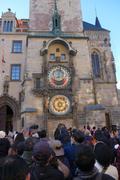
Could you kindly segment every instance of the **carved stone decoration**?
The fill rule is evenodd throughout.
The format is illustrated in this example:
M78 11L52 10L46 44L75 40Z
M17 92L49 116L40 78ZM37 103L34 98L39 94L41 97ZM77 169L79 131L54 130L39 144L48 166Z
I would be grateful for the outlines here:
M5 76L5 78L3 86L3 94L8 94L9 88L9 76Z
M9 82L7 81L5 81L3 87L3 94L8 94L9 88Z
M15 119L20 116L20 108L19 104L16 100L16 99L13 98L8 96L9 95L4 94L6 95L1 96L0 99L0 107L7 105L13 110L14 117Z

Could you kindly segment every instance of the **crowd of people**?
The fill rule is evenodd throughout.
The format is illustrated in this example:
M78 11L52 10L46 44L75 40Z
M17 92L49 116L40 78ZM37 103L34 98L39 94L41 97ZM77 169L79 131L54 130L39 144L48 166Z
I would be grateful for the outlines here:
M105 127L98 129L95 127L90 128L89 126L82 129L70 128L68 130L64 124L59 124L54 133L54 138L48 137L46 130L39 130L38 125L33 125L30 127L22 130L22 132L10 132L6 135L5 131L0 130L0 180L120 180L120 142L119 131L116 129L109 130Z

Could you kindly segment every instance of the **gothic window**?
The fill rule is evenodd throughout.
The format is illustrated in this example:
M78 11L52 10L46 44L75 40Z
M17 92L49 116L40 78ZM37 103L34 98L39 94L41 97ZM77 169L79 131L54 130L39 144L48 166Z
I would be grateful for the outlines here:
M93 52L91 56L92 62L93 75L95 78L99 78L100 76L100 57L98 53L97 52Z
M13 21L4 21L3 26L3 32L12 32L13 28Z
M21 70L21 65L17 64L13 64L12 66L11 64L11 80L15 81L19 81L20 80Z
M12 44L12 52L15 53L21 53L22 51L22 41L20 40L16 40L18 41L13 41Z

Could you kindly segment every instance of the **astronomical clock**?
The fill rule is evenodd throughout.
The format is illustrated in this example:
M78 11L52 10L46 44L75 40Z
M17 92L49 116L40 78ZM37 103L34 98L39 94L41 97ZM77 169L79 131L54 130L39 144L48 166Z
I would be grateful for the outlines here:
M44 104L44 113L46 117L50 120L56 119L55 120L60 119L64 120L65 119L69 119L73 118L73 95L72 84L74 76L73 56L76 55L76 50L73 49L70 43L60 38L55 38L57 39L49 41L45 44L44 45L42 50L41 48L41 53L43 56L43 77L45 86L44 87L43 91L44 100L43 98Z
M61 95L57 95L53 96L50 100L49 107L50 112L55 115L59 115L57 116L61 115L65 115L70 112L70 108L71 104L69 98L65 97L67 96Z
M49 101L49 112L54 115L56 116L67 115L71 110L71 101L68 96L67 97L64 93L64 89L67 89L69 86L71 82L71 74L69 68L66 67L61 65L57 65L52 67L51 67L48 72L48 84L51 89L54 89L54 91L58 90L57 93L57 95L51 97Z
M71 80L71 76L69 70L66 68L62 66L57 66L53 67L49 70L48 75L48 81L50 86L54 88L58 88L59 89L64 88L68 86Z

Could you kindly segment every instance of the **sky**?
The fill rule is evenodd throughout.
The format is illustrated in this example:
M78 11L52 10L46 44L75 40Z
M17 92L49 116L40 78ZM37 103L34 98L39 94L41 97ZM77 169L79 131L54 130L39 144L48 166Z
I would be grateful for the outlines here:
M93 24L95 23L95 18L97 14L98 17L102 27L111 31L110 35L111 37L111 48L115 59L116 67L117 85L117 86L120 90L120 33L119 35L120 29L120 0L81 0L81 1L83 20ZM16 17L19 19L25 18L29 18L29 0L0 0L0 17L2 13L3 12L7 11L8 8L11 8L12 12L16 13Z

